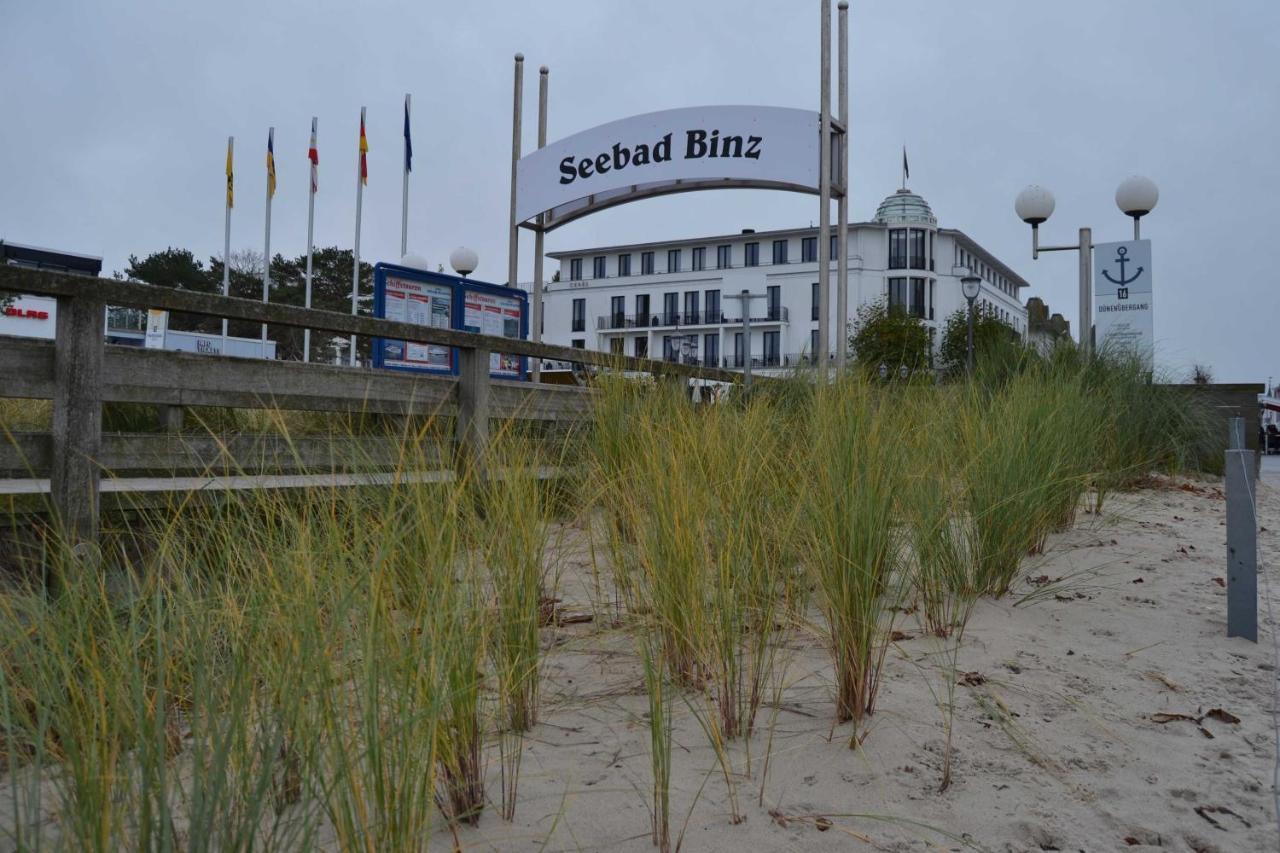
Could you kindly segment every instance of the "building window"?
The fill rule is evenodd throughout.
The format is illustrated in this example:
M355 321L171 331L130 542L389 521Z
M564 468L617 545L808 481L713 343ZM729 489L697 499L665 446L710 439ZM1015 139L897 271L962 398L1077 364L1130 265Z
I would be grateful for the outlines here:
M684 323L688 325L700 323L699 311L700 291L689 291L684 293Z
M650 298L648 294L637 294L635 298L636 321L636 325L642 327L647 327L650 323Z
M623 355L624 353L624 346L625 340L621 335L610 339L610 354Z
M744 245L744 266L749 267L754 267L759 265L759 242L751 242Z
M767 299L766 301L768 314L767 315L768 320L773 321L780 320L781 315L780 296L780 286L776 285L771 285L767 287Z
M911 294L909 311L912 315L922 319L926 316L925 293L926 295L925 278L911 278Z
M719 333L712 333L704 335L704 364L711 366L717 366L719 361Z
M889 250L888 269L903 269L907 267L907 229L890 229L889 234Z
M706 323L718 323L722 322L721 312L720 291L716 289L705 291L705 301Z
M572 326L571 330L576 332L585 331L585 298L575 298L572 302Z
M668 335L663 337L663 350L662 357L664 361L673 362L678 360L679 348L679 343L680 337Z
M928 267L930 271L935 271L934 238L935 236L933 231L929 231L929 249L928 253L929 263Z
M923 270L927 267L925 250L926 246L925 231L921 229L910 229L910 268Z
M631 274L631 254L620 254L617 259L618 277L629 277Z
M835 260L838 256L839 243L838 240L838 235L831 235L829 245L829 260Z
M888 306L891 311L895 309L906 310L908 305L907 282L907 278L898 277L888 279Z
M929 285L929 294L928 317L931 321L935 319L936 281L930 278Z
M721 245L717 247L717 269L727 269L731 267L731 245Z
M571 281L578 281L582 280L582 258L575 258L570 260L570 271L569 276Z
M811 320L818 321L820 317L819 308L819 282L813 282L811 286Z
M813 329L810 334L809 353L811 357L816 356L818 345L818 329Z
M652 275L654 271L654 253L650 251L641 253L641 275Z
M705 263L706 251L705 247L699 247L691 249L691 269L694 271L701 271L705 270Z
M646 336L640 336L635 339L634 348L634 353L636 358L648 358L648 340Z
M801 260L802 263L815 263L817 260L817 237L804 237L801 242L802 255Z
M576 338L571 340L571 347L579 349L585 349L585 339L580 339Z
M698 353L699 347L699 336L695 335L689 335L684 340L682 344L682 361L686 363L695 365L699 363Z
M607 277L606 268L606 257L602 256L593 257L593 278L598 279L603 279Z
M667 273L676 273L681 271L681 250L677 249L668 250L667 257Z
M678 293L673 292L664 294L663 325L679 325L679 307L678 303L679 297Z
M734 333L734 367L742 367L745 360L744 338L741 332Z
M763 333L763 364L766 366L777 366L780 362L780 332L776 331L768 331Z
M617 329L625 327L625 296L618 295L611 298L611 328Z
M788 247L788 240L775 240L772 244L772 263L776 265L787 263Z

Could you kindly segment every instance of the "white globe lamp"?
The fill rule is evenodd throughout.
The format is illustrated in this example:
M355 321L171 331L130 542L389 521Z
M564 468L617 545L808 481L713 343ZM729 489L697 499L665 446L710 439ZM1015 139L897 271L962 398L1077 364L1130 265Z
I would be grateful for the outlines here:
M464 247L458 247L450 253L449 259L451 267L461 276L465 278L478 267L478 255L474 250Z
M1158 202L1159 194L1158 189L1154 182L1148 178L1136 175L1127 178L1119 184L1115 194L1115 201L1120 210L1129 216L1138 218L1152 211Z
M1015 211L1022 220L1035 227L1044 222L1051 216L1055 208L1055 200L1053 195L1049 190L1037 185L1031 185L1022 190L1015 199Z
M1159 194L1157 186L1152 180L1144 176L1133 175L1123 180L1117 188L1115 195L1115 201L1120 210L1134 219L1134 239L1140 239L1140 219L1152 211L1158 202Z
M409 253L403 256L400 260L399 265L407 268L426 271L430 271L430 264L425 258L417 254Z

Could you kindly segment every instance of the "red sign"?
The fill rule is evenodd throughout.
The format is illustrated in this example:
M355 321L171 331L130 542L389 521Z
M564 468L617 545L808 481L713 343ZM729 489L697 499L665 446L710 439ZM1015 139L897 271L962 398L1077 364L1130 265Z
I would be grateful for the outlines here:
M40 320L45 320L49 319L49 312L45 310L29 309L25 309L12 306L6 306L3 310L4 316Z

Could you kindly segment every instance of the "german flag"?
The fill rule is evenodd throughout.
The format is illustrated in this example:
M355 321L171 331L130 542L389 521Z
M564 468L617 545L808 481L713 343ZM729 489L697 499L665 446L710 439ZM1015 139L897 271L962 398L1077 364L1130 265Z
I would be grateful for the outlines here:
M268 197L273 198L276 189L277 183L273 149L273 133L269 133L266 160L268 192Z
M363 184L367 186L367 178L368 174L367 163L367 153L369 149L365 129L363 113L360 122L359 148L360 156L360 176Z

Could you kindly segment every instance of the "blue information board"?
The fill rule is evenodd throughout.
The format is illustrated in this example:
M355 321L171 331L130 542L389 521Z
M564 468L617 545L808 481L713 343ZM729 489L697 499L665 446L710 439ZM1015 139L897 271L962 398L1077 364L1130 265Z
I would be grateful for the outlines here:
M523 339L528 335L528 300L525 291L393 264L379 263L374 266L374 316L419 325ZM457 371L457 352L450 347L375 337L373 341L373 365L378 368L454 375ZM524 357L491 353L491 375L496 378L523 379L527 377L527 361Z

